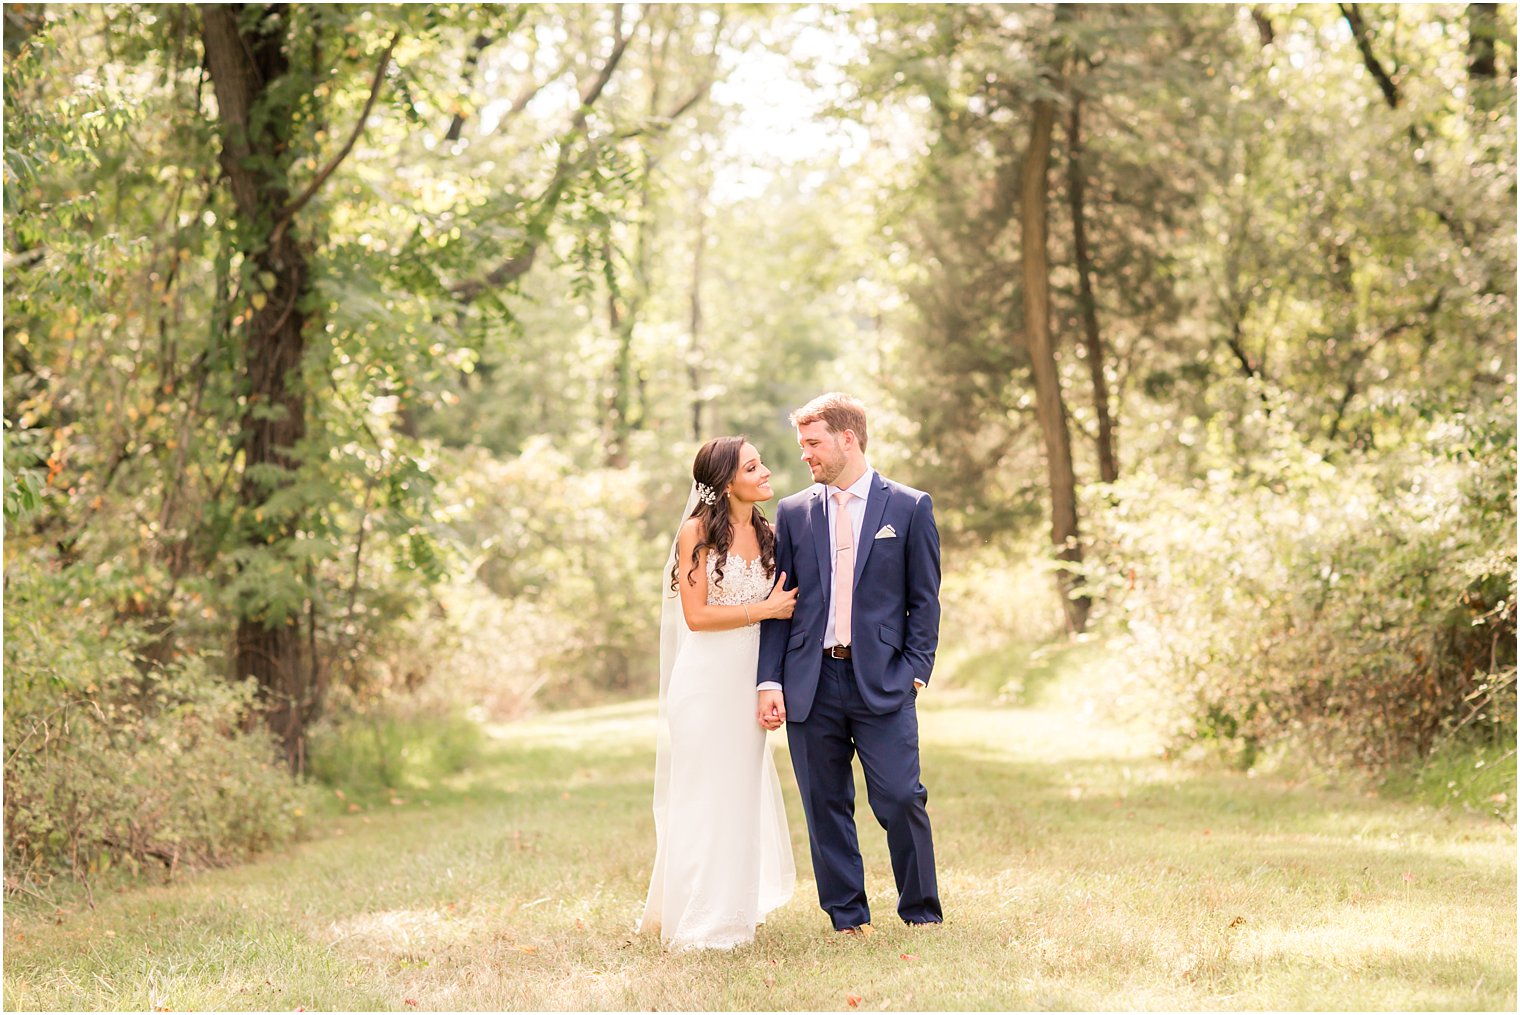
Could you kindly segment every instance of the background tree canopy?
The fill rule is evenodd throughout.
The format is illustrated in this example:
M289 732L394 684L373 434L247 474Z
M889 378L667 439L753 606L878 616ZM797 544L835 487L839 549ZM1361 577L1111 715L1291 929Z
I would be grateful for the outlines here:
M943 681L975 684L963 663L1014 642L1096 633L1127 648L1113 680L1152 687L1181 743L1209 742L1247 765L1280 745L1302 746L1329 769L1386 772L1459 749L1513 764L1515 645L1515 8L1511 5L480 5L9 5L5 9L5 772L8 857L27 870L164 856L216 863L290 834L297 806L280 768L322 776L353 728L373 729L382 767L396 762L379 731L398 713L510 718L534 708L653 693L658 571L701 439L746 431L788 492L806 482L785 417L815 393L840 387L871 404L873 465L934 494L947 547Z

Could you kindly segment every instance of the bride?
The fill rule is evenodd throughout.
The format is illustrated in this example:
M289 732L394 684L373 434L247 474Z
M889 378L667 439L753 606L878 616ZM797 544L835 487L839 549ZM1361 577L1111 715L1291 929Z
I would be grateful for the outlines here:
M796 876L779 781L764 730L756 724L754 703L760 620L790 618L797 592L783 590L784 576L774 575L775 533L756 505L774 497L759 452L741 436L710 439L699 451L693 465L694 484L665 573L669 583L662 609L660 732L654 793L657 851L640 931L657 931L671 949L730 948L753 941L756 925L791 896Z

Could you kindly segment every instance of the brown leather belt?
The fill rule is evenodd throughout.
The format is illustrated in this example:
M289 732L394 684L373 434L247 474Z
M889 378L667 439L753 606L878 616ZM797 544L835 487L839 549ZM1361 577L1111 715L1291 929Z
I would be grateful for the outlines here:
M849 646L835 646L824 649L825 656L835 659L851 659L851 651Z

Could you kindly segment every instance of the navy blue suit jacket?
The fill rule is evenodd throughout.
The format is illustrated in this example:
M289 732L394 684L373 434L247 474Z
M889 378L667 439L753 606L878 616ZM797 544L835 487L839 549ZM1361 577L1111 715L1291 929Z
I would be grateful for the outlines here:
M883 478L878 472L870 487L856 558L850 641L853 667L865 706L876 715L900 709L913 693L914 678L929 682L938 641L940 572L939 539L929 495ZM826 486L817 484L779 502L776 517L776 568L787 573L787 587L800 589L792 619L763 622L757 680L782 683L788 721L803 722L811 712L821 669L825 629L832 592Z

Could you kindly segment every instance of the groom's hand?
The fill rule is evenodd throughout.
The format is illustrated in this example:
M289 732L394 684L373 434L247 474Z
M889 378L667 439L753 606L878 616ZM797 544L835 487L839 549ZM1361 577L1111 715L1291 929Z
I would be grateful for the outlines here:
M763 690L758 692L757 713L757 721L763 728L773 731L779 728L785 721L785 709L783 692L775 690Z

